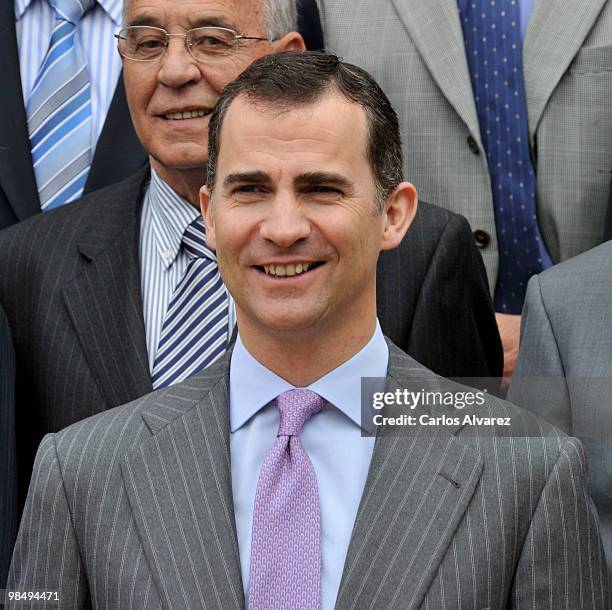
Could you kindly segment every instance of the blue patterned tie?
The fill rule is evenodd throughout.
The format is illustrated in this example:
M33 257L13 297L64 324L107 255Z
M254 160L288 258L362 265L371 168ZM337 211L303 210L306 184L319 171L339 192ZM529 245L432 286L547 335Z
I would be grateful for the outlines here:
M48 0L55 11L55 23L49 47L32 89L27 105L27 113L33 165L42 210L47 211L79 197L82 193L87 177L91 161L91 126L92 120L90 86L87 68L83 51L75 39L76 26L86 11L93 6L94 0Z
M467 58L478 116L481 137L486 154L491 181L498 241L500 266L494 301L496 311L507 313L521 313L528 278L552 264L541 235L536 216L536 177L530 154L522 59L522 43L520 29L520 9L518 0L461 0L459 4Z
M224 353L229 337L229 305L227 292L219 274L215 252L206 245L203 220L199 217L187 227L183 236L182 245L190 259L185 275L179 283L171 297L163 324L153 369L152 380L154 389L165 387L181 381L208 366Z

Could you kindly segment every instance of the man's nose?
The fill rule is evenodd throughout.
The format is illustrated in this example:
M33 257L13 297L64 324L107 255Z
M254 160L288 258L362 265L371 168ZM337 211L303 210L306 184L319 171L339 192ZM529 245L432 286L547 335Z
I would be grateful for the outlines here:
M306 214L304 207L297 202L294 196L285 196L283 197L276 197L273 203L269 206L268 211L264 220L260 226L260 235L265 239L272 242L280 247L287 248L291 246L299 241L308 237L311 231L311 226Z
M178 36L174 36L169 39L168 45L163 55L160 59L160 67L158 73L158 78L159 82L169 87L177 88L189 83L193 83L197 82L203 77L198 63L187 50L184 37Z

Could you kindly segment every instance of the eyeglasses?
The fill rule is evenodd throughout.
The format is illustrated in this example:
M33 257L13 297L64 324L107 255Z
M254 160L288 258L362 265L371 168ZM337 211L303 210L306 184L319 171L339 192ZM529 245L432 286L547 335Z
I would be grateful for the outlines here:
M135 61L155 61L161 57L168 46L170 37L183 37L188 51L196 61L212 61L224 58L231 54L239 41L246 40L271 41L267 38L240 35L231 29L219 27L202 27L191 29L182 34L170 34L164 29L151 26L131 26L122 29L115 36L118 40L118 50L123 57Z

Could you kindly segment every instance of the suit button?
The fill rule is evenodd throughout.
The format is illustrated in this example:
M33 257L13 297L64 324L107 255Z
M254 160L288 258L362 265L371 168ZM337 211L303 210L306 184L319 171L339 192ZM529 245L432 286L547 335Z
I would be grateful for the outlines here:
M476 245L480 248L485 248L490 242L490 235L484 230L479 229L474 231L473 235Z
M467 143L469 148L472 153L476 155L480 154L480 150L478 144L474 138L470 135L467 139Z

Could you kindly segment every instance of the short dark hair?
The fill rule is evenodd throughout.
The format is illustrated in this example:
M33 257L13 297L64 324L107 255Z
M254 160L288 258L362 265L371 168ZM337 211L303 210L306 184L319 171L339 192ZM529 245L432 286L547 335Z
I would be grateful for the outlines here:
M207 186L211 194L214 189L221 131L224 119L231 104L239 96L244 96L248 99L282 111L315 103L326 93L335 90L350 102L359 104L365 112L368 127L367 142L367 154L376 183L377 211L382 211L386 199L402 180L402 152L398 118L385 94L377 83L365 70L343 61L333 54L313 51L305 52L296 51L264 56L253 63L224 89L211 116L209 127Z

